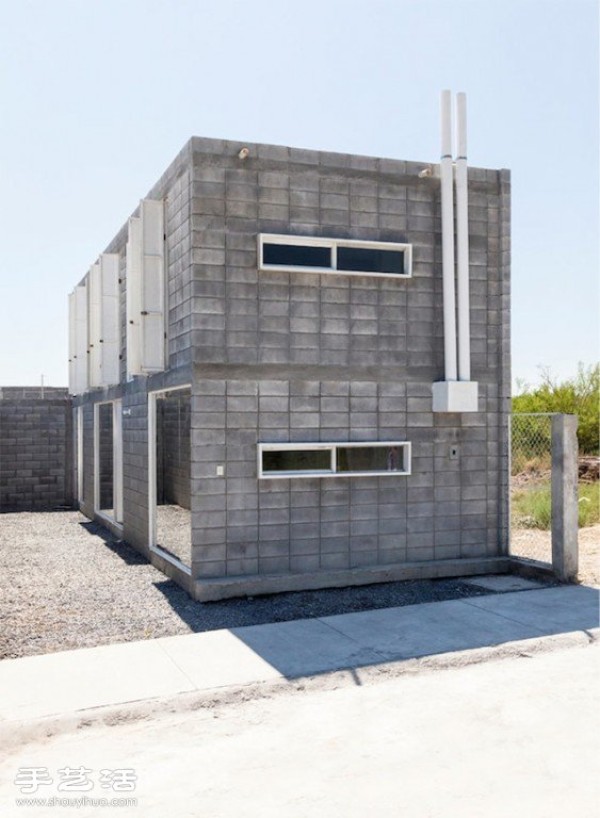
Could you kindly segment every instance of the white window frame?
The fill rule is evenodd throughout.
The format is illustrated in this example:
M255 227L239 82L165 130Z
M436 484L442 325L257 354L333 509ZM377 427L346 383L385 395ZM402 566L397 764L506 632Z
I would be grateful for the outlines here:
M123 449L122 426L122 399L111 400L94 403L93 432L94 456L94 514L122 531L123 523ZM113 453L113 504L114 516L110 516L100 509L100 426L99 419L100 405L112 405Z
M257 467L258 479L278 479L301 478L330 477L379 477L406 476L411 474L411 443L407 441L338 441L334 442L310 442L276 443L258 442ZM403 447L404 453L404 470L396 470L341 472L336 471L337 448L359 448L392 447ZM272 472L263 470L263 452L274 451L325 451L330 451L330 470L298 470L283 472Z
M262 271L271 271L341 275L345 276L380 277L398 279L412 278L412 245L407 243L386 242L300 236L261 233L258 237L258 269ZM400 251L404 253L404 273L393 273L366 271L337 270L337 253L338 247L345 247ZM331 248L332 267L317 267L297 265L277 265L264 263L264 248L265 244L279 244Z
M192 390L191 382L183 385L172 386L148 392L148 544L149 550L187 574L191 576L191 566L188 566L176 557L157 546L156 541L157 528L156 515L157 498L156 489L157 468L156 449L156 401L158 396L162 394L187 389Z

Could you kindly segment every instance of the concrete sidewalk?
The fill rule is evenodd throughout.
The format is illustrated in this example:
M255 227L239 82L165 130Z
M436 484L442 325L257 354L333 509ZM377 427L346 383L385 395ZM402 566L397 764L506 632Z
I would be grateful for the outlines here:
M591 640L599 636L599 591L583 586L561 586L364 612L155 639L16 659L0 662L0 727L41 718L71 715L97 708L270 681L292 679L337 671L494 646L522 640L585 632Z

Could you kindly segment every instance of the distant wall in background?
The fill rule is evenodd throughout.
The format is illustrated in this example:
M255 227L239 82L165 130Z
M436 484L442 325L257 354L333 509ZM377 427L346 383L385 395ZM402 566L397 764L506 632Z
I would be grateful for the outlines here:
M43 510L71 504L73 495L71 402L66 388L16 387L0 387L0 511Z

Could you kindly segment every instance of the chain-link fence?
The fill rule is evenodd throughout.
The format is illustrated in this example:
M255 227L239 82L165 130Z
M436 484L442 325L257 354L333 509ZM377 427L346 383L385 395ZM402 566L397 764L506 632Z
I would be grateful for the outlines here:
M552 414L522 414L512 414L511 443L511 524L510 551L512 555L548 563L552 563L551 532L551 475L552 469L551 440Z

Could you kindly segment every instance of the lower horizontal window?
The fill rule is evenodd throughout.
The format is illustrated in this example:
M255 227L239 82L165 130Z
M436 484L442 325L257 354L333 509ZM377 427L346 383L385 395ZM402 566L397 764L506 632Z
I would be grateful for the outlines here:
M378 442L258 443L258 473L259 479L302 477L316 477L389 476L410 474L411 444L406 441L376 441Z

